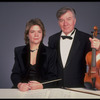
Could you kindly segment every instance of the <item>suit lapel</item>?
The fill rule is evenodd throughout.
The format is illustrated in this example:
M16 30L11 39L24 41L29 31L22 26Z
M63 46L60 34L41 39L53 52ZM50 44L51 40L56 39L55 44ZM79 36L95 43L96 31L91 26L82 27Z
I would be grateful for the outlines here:
M36 64L38 70L39 68L38 72L39 70L40 72L41 66L43 66L43 65L46 60L47 59L45 46L44 47L43 43L40 43L39 49L37 55Z
M77 52L80 45L79 35L80 35L77 31L76 29L76 32L75 37L73 41L73 42L70 53L69 54L68 59L66 63L66 66L68 66L68 65L71 61L73 57Z
M43 62L45 62L46 57L46 53L45 46L41 43L39 47L38 53L37 54L36 65L39 66L43 64ZM30 51L29 47L30 49L29 45L26 45L23 50L22 53L21 57L22 56L23 63L26 68L27 68L30 63L30 54L29 49Z
M69 54L68 59L66 63L66 66L68 66L68 65L71 61L73 57L77 52L80 45L80 42L79 37L80 39L79 35L80 35L77 29L76 28L76 32L74 40L72 45L71 50ZM57 42L56 44L58 44L56 48L57 48L58 55L58 59L59 63L63 69L62 59L61 61L60 47L60 37L61 33L60 31L57 37L56 36ZM66 68L66 67L65 66L65 68Z
M61 33L60 31L57 37L56 36L57 41L56 45L57 43L57 45L56 49L58 53L58 61L61 67L63 68L62 59L61 59L60 46L60 39Z
M28 68L28 66L30 63L30 53L29 49L30 51L29 47L30 49L29 45L26 45L23 50L22 53L22 59L25 67Z

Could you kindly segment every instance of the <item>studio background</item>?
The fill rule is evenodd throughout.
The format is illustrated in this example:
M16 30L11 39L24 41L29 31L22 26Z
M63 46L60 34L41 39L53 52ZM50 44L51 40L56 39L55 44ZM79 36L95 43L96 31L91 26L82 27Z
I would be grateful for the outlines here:
M87 34L92 34L91 31L93 31L93 27L96 25L100 30L100 2L0 2L0 88L10 88L12 87L12 83L10 77L14 62L14 49L16 46L20 46L25 44L24 39L24 34L26 22L32 18L40 18L43 22L45 26L46 30L46 35L43 42L44 42L45 45L48 45L48 37L55 33L60 31L60 29L57 22L56 15L57 10L64 6L66 6L73 7L76 11L76 19L77 17L76 28L77 28L82 31L89 33ZM98 34L98 38L100 37Z

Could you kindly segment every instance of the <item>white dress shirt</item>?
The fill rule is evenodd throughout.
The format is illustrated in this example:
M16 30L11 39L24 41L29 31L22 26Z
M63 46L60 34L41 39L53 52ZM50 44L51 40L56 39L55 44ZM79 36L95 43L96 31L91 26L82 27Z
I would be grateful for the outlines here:
M66 39L62 39L62 37L60 38L60 54L61 54L62 63L63 63L63 68L65 68L65 64L66 64L68 57L73 41L74 40L75 32L76 32L76 30L75 31L74 30L69 34L67 36L71 36L72 38L71 40L66 38ZM66 36L62 31L61 36ZM73 35L72 33L74 31ZM72 34L72 35L71 34Z

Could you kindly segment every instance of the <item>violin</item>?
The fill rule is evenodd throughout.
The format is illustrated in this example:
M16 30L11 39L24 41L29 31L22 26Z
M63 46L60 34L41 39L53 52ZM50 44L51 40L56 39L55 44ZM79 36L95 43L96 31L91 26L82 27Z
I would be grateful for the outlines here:
M86 55L86 63L88 67L88 71L85 73L84 82L84 86L89 89L98 90L100 90L100 51L96 51L96 49L94 48L92 48L92 51L88 52ZM98 29L97 26L94 26L93 38L96 37L97 37L97 33Z

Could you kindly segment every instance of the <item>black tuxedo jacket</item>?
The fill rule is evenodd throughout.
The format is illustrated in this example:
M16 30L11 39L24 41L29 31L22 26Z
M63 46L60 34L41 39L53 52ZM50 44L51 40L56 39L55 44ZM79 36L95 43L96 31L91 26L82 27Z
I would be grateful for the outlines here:
M56 51L48 48L47 46L43 45L43 43L41 43L39 47L38 54L37 52L36 67L38 72L38 76L37 81L42 82L49 81L47 80L52 80L58 78L56 77L57 75L56 60ZM14 51L15 55L15 62L12 70L11 77L12 82L14 86L12 86L16 88L19 82L27 82L27 74L30 61L30 51L29 47L30 49L29 45L25 45L25 46L16 47ZM44 89L46 87L53 87L51 86L55 84L48 84L50 85L46 84L48 85L44 85Z
M49 41L48 43L49 47L57 50L57 55L58 61L57 59L57 64L58 70L57 68L58 73L58 77L62 78L63 79L62 82L58 82L58 86L67 87L83 87L84 85L84 77L86 70L86 64L85 57L88 51L89 52L91 50L91 46L90 44L89 37L91 37L91 35L85 33L80 31L77 29L76 28L76 33L74 39L69 55L65 68L63 68L62 62L60 54L60 38L61 32L55 34L49 37Z

